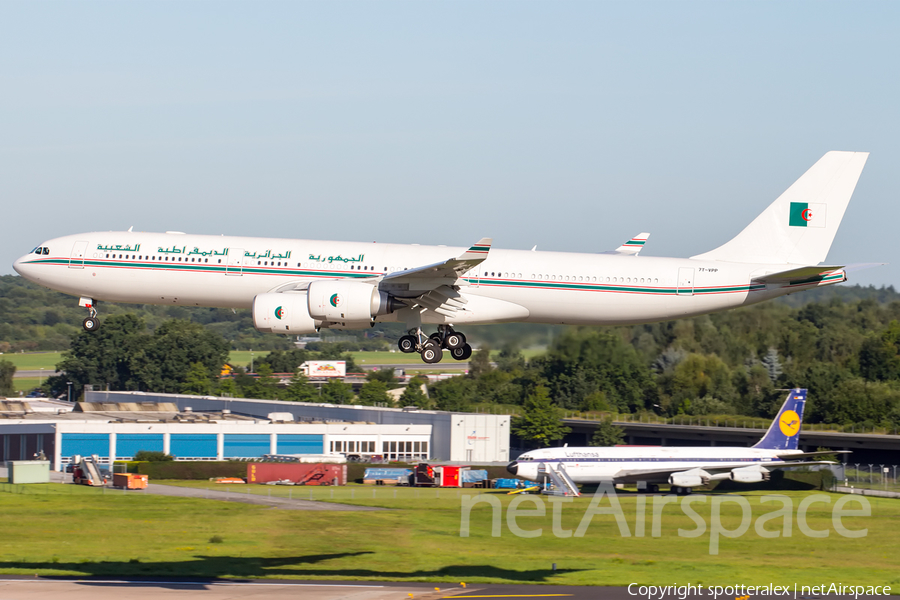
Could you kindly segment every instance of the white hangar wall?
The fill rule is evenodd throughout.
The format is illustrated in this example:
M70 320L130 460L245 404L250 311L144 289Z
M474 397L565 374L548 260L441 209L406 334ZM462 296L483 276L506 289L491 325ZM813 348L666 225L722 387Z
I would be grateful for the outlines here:
M355 405L339 405L185 395L135 392L113 392L87 391L84 396L86 402L174 402L182 412L189 407L196 411L216 411L229 410L235 413L266 419L270 413L289 413L298 421L310 420L364 422L386 425L431 425L431 458L436 460L480 463L509 462L510 416L484 414L418 410L413 411L396 408L371 407Z

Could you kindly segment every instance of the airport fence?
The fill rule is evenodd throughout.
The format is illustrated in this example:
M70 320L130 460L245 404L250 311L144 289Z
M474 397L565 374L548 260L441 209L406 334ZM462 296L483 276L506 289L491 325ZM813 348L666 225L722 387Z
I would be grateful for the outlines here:
M849 487L898 492L900 492L900 483L898 483L898 475L900 475L900 465L869 463L848 463L844 465L836 465L831 468L835 476L835 485L843 487Z

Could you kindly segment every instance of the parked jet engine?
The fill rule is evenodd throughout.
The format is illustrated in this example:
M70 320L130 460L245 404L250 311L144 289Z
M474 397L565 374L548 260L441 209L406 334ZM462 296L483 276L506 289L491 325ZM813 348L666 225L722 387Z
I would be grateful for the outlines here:
M389 314L407 305L379 289L375 285L354 281L334 280L312 282L307 290L308 299L308 313L314 319L327 323L370 322L373 317Z
M750 466L733 469L730 473L730 478L734 481L748 483L760 482L769 480L770 476L769 470L759 465Z
M690 488L704 485L710 481L710 473L698 468L671 474L669 478L670 485Z
M315 321L309 314L307 296L306 292L286 292L261 294L254 297L252 311L254 327L259 331L268 333L301 334L309 334L317 332L317 325Z

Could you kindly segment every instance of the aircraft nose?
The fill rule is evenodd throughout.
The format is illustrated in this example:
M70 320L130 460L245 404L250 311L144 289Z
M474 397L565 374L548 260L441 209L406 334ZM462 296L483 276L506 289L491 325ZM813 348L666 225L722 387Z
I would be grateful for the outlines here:
M512 461L507 467L507 471L513 475L516 475L518 471L518 462L516 461Z
M18 273L21 275L22 273L21 268L25 257L23 256L14 261L13 265L13 269Z
M17 259L13 264L13 269L20 275L26 278L30 279L30 276L33 270L33 266L29 264L28 260L28 254Z

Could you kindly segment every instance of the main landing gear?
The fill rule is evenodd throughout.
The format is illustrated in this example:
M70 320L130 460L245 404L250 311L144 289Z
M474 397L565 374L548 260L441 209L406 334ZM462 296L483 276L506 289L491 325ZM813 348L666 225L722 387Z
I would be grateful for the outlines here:
M83 329L88 332L96 331L100 327L100 322L97 316L98 312L94 306L94 301L90 298L86 298L82 297L79 302L79 305L87 308L89 312L89 316L82 321Z
M409 334L401 337L398 343L399 349L405 353L419 352L424 362L430 364L439 363L443 357L443 349L449 350L452 358L461 361L467 360L471 357L472 349L466 341L465 335L455 331L448 325L440 325L437 332L426 337L420 327L409 331Z

